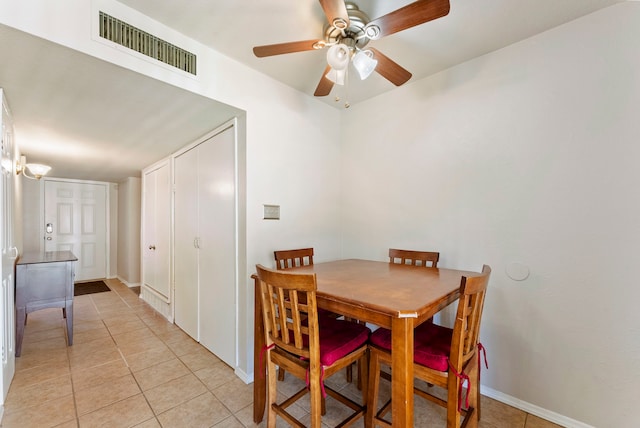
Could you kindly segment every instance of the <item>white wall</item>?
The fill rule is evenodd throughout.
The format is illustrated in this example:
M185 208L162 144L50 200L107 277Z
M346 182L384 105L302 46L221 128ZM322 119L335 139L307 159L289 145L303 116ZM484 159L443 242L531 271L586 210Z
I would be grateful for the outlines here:
M340 178L336 165L340 143L340 111L244 66L112 0L62 0L53 4L46 0L28 0L4 5L0 10L0 23L22 30L157 79L230 105L246 112L239 122L244 126L239 132L243 145L240 149L246 156L246 201L240 201L240 207L246 207L246 216L240 222L247 227L241 233L246 252L242 252L239 301L239 369L247 380L253 378L253 281L249 278L255 271L255 264L273 265L273 250L284 248L313 245L320 261L340 258L339 208ZM198 55L198 77L187 76L140 56L133 55L123 48L116 48L91 37L97 21L97 10L102 10L157 35ZM262 204L280 204L282 217L280 221L262 220Z
M344 256L385 260L388 247L441 251L441 266L480 271L483 262L493 267L484 315L481 339L488 350L489 369L482 372L486 392L549 416L569 426L624 427L638 426L633 417L638 394L640 342L638 338L640 289L636 284L640 236L640 201L635 192L640 182L640 119L640 3L622 3L351 108L343 116L342 201ZM515 261L531 269L528 279L514 282L505 273Z
M252 283L249 278L256 263L272 264L272 250L314 245L318 261L349 256L384 260L389 246L440 250L443 266L479 270L484 262L494 267L481 338L488 348L490 370L483 372L485 391L595 426L630 426L638 371L639 344L634 335L640 322L634 306L640 292L633 284L632 269L640 240L637 222L640 203L629 195L640 179L635 163L638 154L639 68L640 4L627 3L612 7L536 37L340 112L191 41L183 47L200 51L200 78L187 78L90 39L89 2L65 0L53 7L45 0L20 1L0 11L2 22L244 110L246 163L246 272L240 283L240 369L252 375ZM532 270L528 280L517 282L508 278L505 271L512 262L522 262ZM262 220L262 204L281 204L281 221ZM116 2L97 1L124 13L116 16L145 20ZM59 24L54 27L45 24L53 15Z
M40 180L33 180L24 178L22 174L16 179L21 182L20 189L16 192L21 201L22 207L22 212L15 226L19 229L22 236L23 251L40 251L43 241L41 234L40 227L42 221L41 217L43 213L41 194L43 190L43 182Z
M108 238L109 242L108 255L107 278L117 278L117 262L119 243L119 224L120 220L118 216L119 208L118 185L115 183L108 183L107 187L108 195L108 204L107 208L108 212Z
M118 221L118 229L117 233L118 237L117 254L117 276L120 281L130 287L140 285L140 257L141 253L140 244L141 222L141 179L138 177L130 177L118 183L118 211L117 215Z

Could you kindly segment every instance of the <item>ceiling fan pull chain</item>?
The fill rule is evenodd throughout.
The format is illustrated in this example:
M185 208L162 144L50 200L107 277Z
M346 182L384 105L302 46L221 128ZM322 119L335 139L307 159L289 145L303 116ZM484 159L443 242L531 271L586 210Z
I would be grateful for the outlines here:
M345 108L349 108L350 107L349 98L349 67L347 67L345 78L345 102L344 106Z

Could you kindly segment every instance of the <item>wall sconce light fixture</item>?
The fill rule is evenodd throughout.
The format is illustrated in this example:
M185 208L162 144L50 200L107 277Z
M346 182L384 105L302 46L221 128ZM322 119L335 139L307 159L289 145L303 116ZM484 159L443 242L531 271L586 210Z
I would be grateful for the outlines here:
M26 156L22 155L16 163L16 174L19 175L22 173L26 178L39 180L51 170L51 167L46 165L32 163L26 164ZM28 171L31 175L27 174Z

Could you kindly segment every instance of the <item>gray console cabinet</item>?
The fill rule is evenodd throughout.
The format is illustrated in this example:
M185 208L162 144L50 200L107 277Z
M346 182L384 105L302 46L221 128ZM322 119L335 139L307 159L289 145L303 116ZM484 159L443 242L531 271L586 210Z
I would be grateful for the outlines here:
M27 252L18 259L16 266L16 357L20 356L27 314L39 310L49 308L62 308L66 318L68 346L73 344L73 307L75 264L77 259L71 251L51 251L49 252Z

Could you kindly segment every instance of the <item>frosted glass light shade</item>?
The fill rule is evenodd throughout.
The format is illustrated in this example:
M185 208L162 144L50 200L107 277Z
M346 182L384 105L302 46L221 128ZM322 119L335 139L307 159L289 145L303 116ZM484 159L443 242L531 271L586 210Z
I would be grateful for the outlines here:
M330 47L327 52L327 62L333 69L338 70L345 70L349 64L350 56L350 52L348 47L342 44L337 44Z
M373 54L369 49L365 51L359 51L353 58L352 62L360 77L362 81L363 80L370 76L375 69L377 65L378 61L372 58Z
M31 164L26 164L26 168L28 169L31 174L37 178L40 178L48 173L51 169L51 167L46 165L40 164L35 164L29 163Z
M346 70L337 70L332 68L326 75L325 77L329 80L336 84L340 85L344 85L345 81Z

